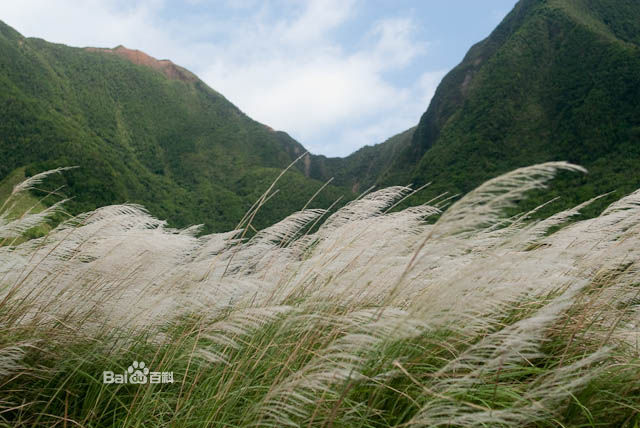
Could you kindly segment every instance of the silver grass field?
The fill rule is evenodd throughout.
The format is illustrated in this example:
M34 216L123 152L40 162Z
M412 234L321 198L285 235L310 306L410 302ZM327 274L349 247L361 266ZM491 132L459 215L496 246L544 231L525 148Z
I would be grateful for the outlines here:
M441 196L428 204L398 211L392 209L413 190L397 186L368 193L334 212L306 208L265 229L252 234L251 223L275 186L271 187L234 230L227 233L198 236L198 227L175 231L137 205L108 206L64 221L40 239L21 240L25 232L64 210L64 200L42 212L10 217L12 199L63 169L37 175L18 185L0 212L0 426L115 427L240 427L425 427L510 426L557 427L640 426L640 191L622 197L593 219L571 221L591 201L541 220L532 212L511 216L504 213L531 190L544 188L560 169L582 174L583 168L559 161L522 168L489 181L458 199ZM133 361L144 361L152 370L173 372L173 384L104 384L102 371L124 372Z

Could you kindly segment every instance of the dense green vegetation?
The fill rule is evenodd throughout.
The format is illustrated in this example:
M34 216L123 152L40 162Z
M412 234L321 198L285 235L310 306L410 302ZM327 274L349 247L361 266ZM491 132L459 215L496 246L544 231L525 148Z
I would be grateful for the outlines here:
M550 196L561 195L564 207L606 192L617 191L593 210L614 198L635 190L640 184L640 113L640 2L630 0L522 0L489 37L471 48L462 62L445 77L416 129L411 142L397 151L390 162L385 156L388 172L377 178L379 185L434 182L414 203L428 199L442 192L465 193L487 179L514 168L551 160L565 160L585 166L590 173L583 176L561 176L552 194L532 198L531 205L547 200ZM383 146L374 146L381 152L388 150Z
M392 168L392 163L396 156L408 147L416 128L412 128L390 138L385 142L372 146L365 146L347 157L343 158L327 158L323 156L311 156L310 171L311 176L323 180L333 177L336 184L349 187L355 192L364 191L377 182L384 182L402 185L408 184L411 178L409 174L411 170L397 170Z
M472 47L462 62L443 79L430 105L417 126L374 146L367 146L345 158L308 157L281 183L282 195L276 195L255 221L262 227L300 207L326 180L335 179L311 205L327 207L341 195L348 199L374 185L433 184L407 202L416 205L444 192L464 194L487 179L518 167L553 160L566 160L587 167L589 175L561 175L553 192L531 196L526 208L547 201L549 197L563 196L552 209L563 208L607 192L617 192L590 207L589 216L615 198L634 190L640 183L640 116L636 102L640 97L640 3L630 0L522 0L489 37ZM23 37L5 25L0 25L0 181L22 166L28 175L58 166L81 165L53 182L74 198L68 209L74 213L124 201L141 203L153 213L177 226L205 223L208 231L230 229L263 190L260 183L267 183L305 149L283 132L276 132L248 118L222 96L194 77L183 81L168 78L159 71L136 65L115 55L66 47Z
M66 205L69 211L77 213L114 203L133 202L142 204L154 214L176 226L204 223L207 231L230 230L255 201L254 196L262 193L261 183L269 183L286 166L304 152L304 148L284 133L276 132L250 119L223 97L200 81L173 80L153 69L137 65L115 55L53 44L37 39L25 38L0 22L0 173L0 182L19 168L24 168L27 175L62 166L80 166L48 182L51 190L64 185L63 192L74 198ZM302 161L278 184L285 196L276 195L255 220L258 227L269 224L303 205L324 183L303 177L304 165ZM349 192L329 185L314 201L319 206L328 206L341 195L349 196Z

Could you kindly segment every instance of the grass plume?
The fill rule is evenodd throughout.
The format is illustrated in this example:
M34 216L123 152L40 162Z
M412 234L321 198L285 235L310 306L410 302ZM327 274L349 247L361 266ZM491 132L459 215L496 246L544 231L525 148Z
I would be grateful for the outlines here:
M324 219L327 211L305 209L248 238L244 233L256 212L239 224L240 231L200 236L197 228L174 230L136 205L108 206L67 220L42 237L0 247L0 426L153 426L182 427L221 426L415 427L528 426L551 427L639 426L640 418L640 206L638 192L622 198L595 218L571 223L567 221L592 201L540 221L528 220L526 214L508 217L504 212L530 190L542 188L558 170L584 172L580 167L560 161L520 169L489 181L444 210L428 204L393 213L388 209L412 191L406 186L370 192ZM158 371L173 371L174 384L119 385L102 383L102 371L122 372L135 359ZM0 222L0 236L12 236L23 230L8 221ZM22 221L31 226L44 220L46 214L26 214Z

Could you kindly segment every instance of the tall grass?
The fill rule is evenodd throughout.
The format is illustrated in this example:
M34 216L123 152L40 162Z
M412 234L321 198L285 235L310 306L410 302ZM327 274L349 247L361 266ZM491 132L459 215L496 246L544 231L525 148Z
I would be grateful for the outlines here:
M394 212L388 209L412 190L397 186L368 194L332 214L323 210L303 210L248 238L249 222L241 222L239 231L197 237L198 227L175 231L137 205L108 206L67 220L43 237L0 247L0 426L105 426L166 427L235 426L409 427L524 426L555 427L640 426L640 190L617 201L597 218L573 223L567 221L588 203L542 220L531 220L531 213L508 217L504 213L529 190L543 187L559 169L581 172L582 168L557 161L520 169L487 182L442 212L447 200ZM134 361L143 361L154 371L173 371L173 384L103 384L102 371L123 372ZM0 215L0 236L10 238L45 219L48 212L22 217L22 226ZM29 190L29 182L15 192Z

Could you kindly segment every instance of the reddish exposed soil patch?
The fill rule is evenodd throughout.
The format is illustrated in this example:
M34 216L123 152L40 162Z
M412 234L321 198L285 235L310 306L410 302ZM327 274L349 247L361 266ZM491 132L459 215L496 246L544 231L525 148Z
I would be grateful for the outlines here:
M112 53L124 58L135 64L149 67L153 69L161 72L170 79L190 82L194 82L198 80L197 76L185 69L176 65L169 60L158 60L139 50L128 49L121 45L113 49L105 48L85 48L89 51L94 52Z

